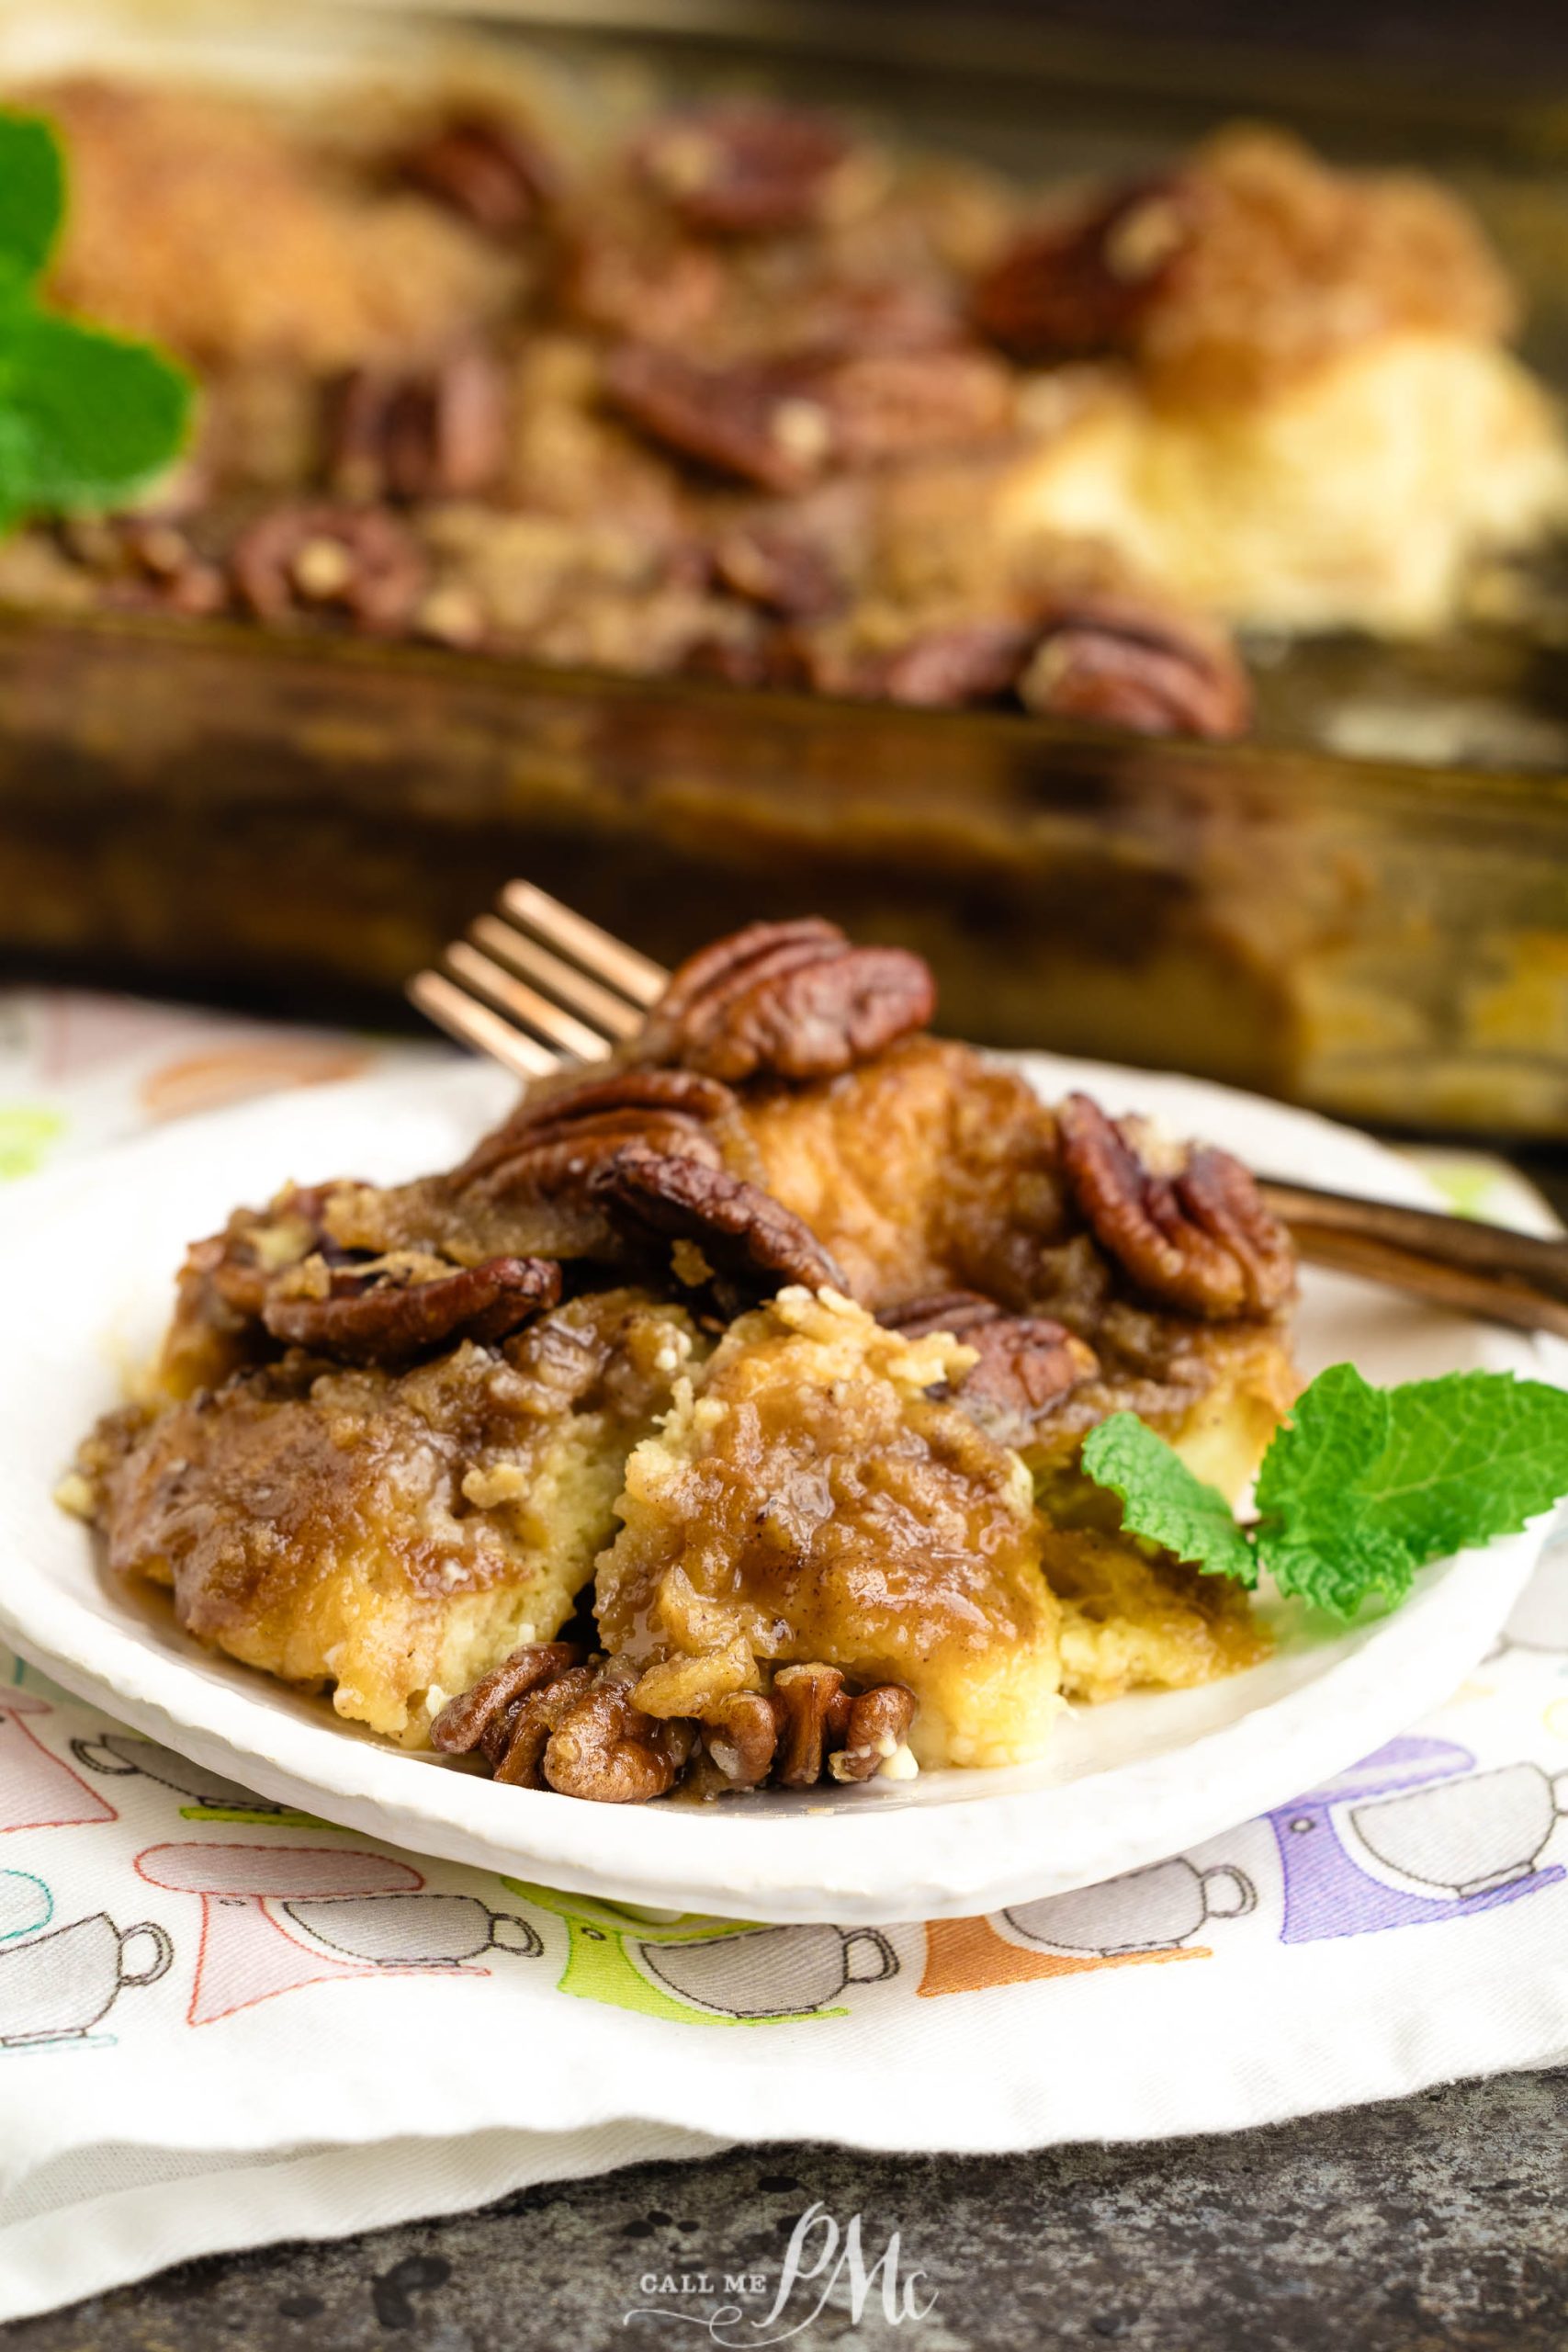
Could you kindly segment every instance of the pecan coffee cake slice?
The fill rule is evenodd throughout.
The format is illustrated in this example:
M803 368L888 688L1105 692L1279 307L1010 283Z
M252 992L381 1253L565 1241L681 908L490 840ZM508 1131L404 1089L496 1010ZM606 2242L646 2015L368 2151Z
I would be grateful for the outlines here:
M164 1348L133 1404L87 1440L74 1492L105 1531L110 1569L167 1586L189 1632L288 1680L329 1688L340 1713L408 1743L479 1758L503 1781L610 1802L1026 1760L1041 1752L1061 1702L1201 1682L1261 1653L1244 1595L1122 1533L1113 1504L1077 1467L1083 1436L1113 1411L1138 1413L1233 1495L1295 1393L1288 1331L1294 1261L1245 1170L1225 1152L1170 1142L1077 1094L1049 1108L1014 1070L925 1032L934 991L919 958L807 920L750 926L693 956L612 1062L529 1087L516 1111L456 1168L390 1188L345 1180L288 1190L191 1250Z

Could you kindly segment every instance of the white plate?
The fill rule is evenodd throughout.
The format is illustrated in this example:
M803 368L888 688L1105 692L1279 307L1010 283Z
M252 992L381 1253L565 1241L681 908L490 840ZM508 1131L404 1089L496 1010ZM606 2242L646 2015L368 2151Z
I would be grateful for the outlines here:
M107 1580L86 1532L54 1506L51 1490L92 1416L116 1401L122 1368L156 1340L185 1243L286 1182L351 1171L389 1179L451 1163L513 1097L508 1080L467 1063L288 1095L184 1124L17 1188L0 1208L0 1629L19 1651L107 1713L267 1796L414 1849L612 1899L771 1921L885 1922L984 1911L1095 1882L1156 1860L1278 1804L1376 1747L1441 1700L1493 1639L1535 1562L1542 1528L1427 1570L1403 1610L1345 1633L1282 1611L1280 1648L1269 1663L1194 1693L1138 1696L1066 1718L1044 1763L995 1773L939 1772L908 1783L694 1807L612 1808L497 1785L358 1734L315 1701L203 1649L178 1631L164 1600ZM1023 1065L1048 1096L1085 1083L1112 1110L1145 1107L1172 1129L1224 1143L1270 1172L1419 1202L1422 1181L1381 1146L1317 1118L1204 1084L1038 1057ZM1349 1357L1382 1383L1452 1368L1543 1369L1529 1341L1335 1277L1308 1275L1299 1329L1305 1371Z

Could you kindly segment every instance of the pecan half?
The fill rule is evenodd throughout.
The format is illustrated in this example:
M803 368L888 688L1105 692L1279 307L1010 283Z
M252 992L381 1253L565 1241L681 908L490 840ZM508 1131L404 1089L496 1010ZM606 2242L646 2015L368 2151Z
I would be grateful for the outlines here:
M916 1703L913 1694L902 1685L886 1683L855 1696L850 1707L842 1747L828 1758L829 1775L838 1781L858 1782L871 1780L904 1742L915 1718Z
M489 354L478 347L454 352L431 369L404 375L356 369L328 389L325 430L329 478L338 494L356 501L389 497L405 501L474 496L491 487L504 467L507 454L506 389L502 370Z
M801 1080L837 1075L926 1023L935 1007L935 984L923 960L903 948L854 946L838 927L817 917L750 925L700 951L677 968L634 1048L643 1059L667 1061L732 1082L763 1073Z
M230 562L239 599L258 618L276 626L302 615L339 612L368 634L395 633L406 625L417 606L426 578L423 556L402 524L381 509L302 503L281 506L254 522L237 539Z
M975 349L942 347L862 353L843 360L825 373L818 393L829 417L833 461L847 466L884 464L928 453L970 447L1009 432L1014 417L1013 381L1009 370L988 354Z
M772 1768L778 1743L778 1724L771 1701L759 1691L737 1691L715 1702L703 1719L702 1742L704 1750L726 1784L737 1788L753 1788L764 1782Z
M1032 361L1089 356L1118 348L1131 337L1191 242L1197 228L1195 193L1187 181L1168 176L1128 183L1069 213L1025 231L978 281L973 291L971 315L976 326L1015 357Z
M492 1764L493 1778L505 1784L538 1789L547 1786L544 1761L551 1738L570 1715L593 1691L597 1676L592 1664L571 1666L536 1685L508 1709L491 1743L500 1753Z
M639 1142L663 1156L686 1158L717 1169L723 1159L711 1127L735 1112L735 1098L726 1085L691 1070L644 1069L581 1080L564 1089L526 1100L505 1125L483 1140L453 1177L454 1189L483 1199L586 1197L592 1176L629 1142Z
M821 1779L827 1754L843 1744L852 1706L840 1669L820 1663L786 1666L777 1670L771 1696L778 1729L779 1749L773 1774L781 1786L809 1787Z
M450 1700L431 1723L429 1736L432 1747L444 1753L467 1753L483 1746L486 1738L517 1703L533 1690L558 1678L582 1661L583 1653L570 1643L558 1642L521 1645L463 1694Z
M543 1771L548 1785L561 1794L600 1803L621 1804L645 1802L666 1793L675 1783L691 1755L694 1736L692 1724L682 1720L658 1721L638 1711L631 1700L631 1679L622 1679L613 1669L600 1675L551 1734L544 1750Z
M716 1276L743 1298L768 1296L789 1283L845 1288L843 1272L800 1218L759 1186L693 1159L670 1157L636 1143L623 1148L593 1178L591 1189L617 1232L637 1247L674 1243L675 1272L692 1289ZM689 1244L695 1257L683 1259L679 1245Z
M1089 1096L1073 1093L1058 1106L1056 1116L1064 1171L1097 1239L1148 1296L1212 1321L1269 1314L1282 1306L1295 1291L1295 1261L1289 1237L1264 1207L1251 1175L1231 1154L1210 1148L1190 1148L1171 1174L1157 1172L1145 1163L1129 1124L1112 1122Z
M1247 673L1224 632L1199 617L1134 595L1092 594L1066 600L1046 618L1045 633L1018 684L1025 706L1043 714L1115 725L1150 735L1183 734L1224 741L1245 733L1252 718L1252 697Z
M716 365L695 364L666 347L633 342L610 354L604 379L606 397L646 433L686 458L778 493L799 492L836 468L863 467L984 442L1008 430L1012 419L1012 390L1007 372L985 354L944 347L841 356L806 351Z
M1051 1317L1014 1315L976 1292L957 1291L917 1299L887 1313L882 1319L912 1339L945 1329L976 1351L979 1359L960 1382L957 1393L964 1406L1021 1422L1032 1422L1100 1370L1094 1351L1064 1325Z
M803 109L748 101L732 101L682 107L656 121L633 148L633 164L639 175L689 228L706 233L761 234L798 228L821 217L852 150L840 130L829 120Z
M711 469L782 494L799 491L820 478L834 454L834 426L820 394L819 370L814 363L788 359L744 360L723 366L698 366L668 348L628 343L609 355L603 387L609 401L652 438Z
M530 224L558 192L558 175L549 155L515 123L498 114L475 109L457 114L393 160L393 173L407 185L439 202L487 234L504 241Z
M551 1260L500 1257L409 1285L347 1266L330 1270L325 1297L269 1293L262 1310L262 1321L274 1338L344 1362L390 1366L463 1340L492 1345L559 1300L561 1271Z

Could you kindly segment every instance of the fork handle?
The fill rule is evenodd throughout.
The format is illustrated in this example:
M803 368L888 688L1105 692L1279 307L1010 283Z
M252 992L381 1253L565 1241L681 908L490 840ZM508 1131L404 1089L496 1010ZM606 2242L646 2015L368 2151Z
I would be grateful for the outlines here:
M1481 1221L1366 1199L1275 1180L1261 1180L1259 1188L1268 1208L1287 1227L1303 1260L1401 1289L1491 1320L1568 1337L1568 1242L1523 1234Z

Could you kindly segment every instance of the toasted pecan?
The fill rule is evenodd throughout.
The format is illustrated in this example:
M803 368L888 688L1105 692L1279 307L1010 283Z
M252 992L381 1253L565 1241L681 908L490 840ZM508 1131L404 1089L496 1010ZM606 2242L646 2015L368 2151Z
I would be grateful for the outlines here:
M661 1154L636 1142L622 1148L594 1176L591 1189L617 1231L636 1246L675 1244L676 1274L695 1288L716 1275L748 1299L765 1296L790 1283L843 1288L843 1273L802 1220L766 1192L720 1168ZM696 1264L682 1266L678 1246L683 1242L695 1250Z
M868 1781L899 1750L912 1724L917 1706L912 1693L900 1684L884 1684L861 1693L851 1702L841 1747L828 1758L829 1774L836 1781L856 1782Z
M642 179L689 228L705 233L761 234L799 228L819 219L852 151L842 130L829 119L802 108L746 99L674 108L655 121L635 144L632 162Z
M1094 1351L1063 1324L1048 1317L1015 1315L975 1292L956 1291L918 1298L885 1314L881 1319L913 1339L945 1329L976 1351L978 1360L958 1385L957 1395L964 1405L1029 1421L1044 1413L1100 1370Z
M260 619L277 625L300 616L327 613L343 615L367 634L395 634L412 620L426 582L425 561L404 525L382 508L300 503L280 505L252 523L236 542L230 562L238 598Z
M491 1201L519 1197L586 1199L594 1173L628 1143L638 1142L661 1154L689 1158L716 1168L723 1160L713 1129L735 1113L735 1098L721 1081L689 1069L638 1068L581 1080L526 1098L506 1125L483 1139L453 1177L455 1190Z
M842 1744L852 1706L840 1669L823 1663L806 1663L781 1667L774 1678L772 1698L780 1744L773 1775L782 1786L808 1787L820 1780L828 1754Z
M1145 1161L1130 1125L1111 1121L1090 1097L1075 1092L1057 1107L1062 1167L1098 1241L1147 1296L1212 1321L1273 1313L1289 1301L1295 1286L1295 1260L1289 1236L1265 1208L1250 1173L1231 1154L1210 1147L1187 1149L1174 1173L1158 1173Z
M557 1642L522 1645L463 1693L448 1702L432 1722L429 1735L432 1747L444 1753L468 1753L479 1747L491 1728L527 1693L582 1662L582 1651L570 1643Z
M499 1257L406 1285L350 1266L330 1269L326 1296L291 1295L270 1290L262 1307L262 1321L274 1338L344 1362L391 1366L463 1340L493 1344L560 1299L560 1267L547 1259Z
M631 1698L631 1679L610 1671L603 1672L566 1713L544 1748L543 1771L548 1785L561 1794L600 1803L641 1803L666 1793L675 1783L691 1755L694 1738L693 1725L682 1720L658 1721L637 1710Z
M1117 348L1130 336L1163 287L1195 232L1193 194L1185 180L1168 175L1127 183L1052 220L1026 229L979 279L973 291L972 316L976 326L1015 357L1031 361L1089 356Z
M838 927L816 917L786 922L753 924L716 943L682 963L652 1012L635 1050L647 1060L671 1061L728 1081L767 1073L798 1080L837 1075L927 1023L934 1008L935 985L924 962L906 949L852 945Z
M388 497L404 501L477 496L491 487L506 463L506 383L497 362L480 347L456 349L429 368L400 374L361 368L338 379L328 390L325 423L328 475L337 493L358 501Z
M1028 707L1041 713L1115 725L1147 734L1182 734L1225 741L1244 733L1252 720L1252 696L1247 674L1227 636L1217 626L1151 594L1105 590L1065 594L1046 607L1038 648L1019 680L1019 694Z
M515 121L488 110L470 108L455 114L394 158L394 175L491 237L505 241L532 222L543 206L558 193L558 175L547 152Z

